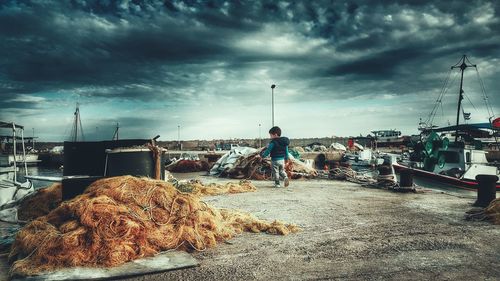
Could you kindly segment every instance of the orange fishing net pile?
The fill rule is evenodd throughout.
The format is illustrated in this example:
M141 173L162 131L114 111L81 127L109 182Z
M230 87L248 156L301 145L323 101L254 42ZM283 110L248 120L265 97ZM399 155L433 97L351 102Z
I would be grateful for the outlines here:
M235 193L252 192L257 190L255 186L251 182L247 180L242 180L238 183L230 182L223 184L212 183L208 184L204 184L198 180L190 180L185 183L180 183L177 187L179 190L192 193L200 196L209 195L218 195L228 193L234 194Z
M500 198L497 198L489 204L489 206L485 209L485 213L494 224L500 225Z
M216 246L217 243L231 238L242 231L263 232L285 235L299 230L296 226L277 222L269 222L257 219L251 215L229 210L220 210L209 206L200 200L199 196L180 192L171 184L167 182L129 176L103 179L95 182L86 189L85 193L70 201L65 202L45 216L38 218L24 227L17 235L9 256L9 261L13 263L11 267L11 275L31 275L60 267L83 266L116 266L131 260L154 255L162 251L171 249L192 250L202 250Z
M55 183L48 187L38 190L36 194L27 198L22 201L18 210L18 219L24 221L30 221L42 216L46 215L61 204L62 200L62 187L61 183ZM209 195L219 195L227 193L233 194L235 193L252 192L257 190L255 186L249 181L243 180L238 183L230 182L223 184L209 183L211 184L204 184L198 180L190 180L184 183L180 182L177 188L181 191L195 194L200 196Z
M50 186L39 190L33 195L27 198L22 201L18 209L18 219L25 221L32 220L36 218L41 216L46 215L52 210L56 208L61 203L62 199L62 187L61 183L55 183Z

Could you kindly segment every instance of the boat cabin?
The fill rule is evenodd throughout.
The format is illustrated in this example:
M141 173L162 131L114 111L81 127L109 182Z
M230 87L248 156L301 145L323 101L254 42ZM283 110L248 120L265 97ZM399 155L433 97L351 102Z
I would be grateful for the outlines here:
M470 146L466 146L462 147L458 146L459 147L448 147L448 149L439 149L437 155L438 163L435 167L433 172L439 174L444 174L446 175L464 179L475 180L475 176L481 174L498 174L498 169L493 166L487 166L488 162L486 156L487 152L483 150L478 150Z
M391 130L380 130L376 131L372 131L376 138L384 138L397 137L401 136L401 131Z

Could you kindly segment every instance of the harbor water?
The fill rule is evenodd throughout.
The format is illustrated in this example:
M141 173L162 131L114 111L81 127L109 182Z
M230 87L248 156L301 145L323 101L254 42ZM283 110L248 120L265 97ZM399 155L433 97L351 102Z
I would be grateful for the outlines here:
M31 166L27 167L27 174L31 176L37 176L58 177L62 177L63 173L63 170L58 168L51 167L35 166ZM53 182L36 180L31 180L33 183L35 189L38 189L46 187L51 185L52 183ZM25 170L24 167L20 167L19 171L18 172L18 177L20 181L24 181Z

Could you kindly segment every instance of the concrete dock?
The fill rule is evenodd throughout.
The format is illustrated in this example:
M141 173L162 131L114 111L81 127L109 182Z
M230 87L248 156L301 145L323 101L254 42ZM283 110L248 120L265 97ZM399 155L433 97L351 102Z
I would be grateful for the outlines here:
M255 181L257 192L207 197L203 198L207 203L222 208L232 208L250 212L260 218L271 220L276 219L299 225L303 231L285 236L245 233L214 248L192 254L200 263L199 267L130 278L122 280L313 280L474 280L500 280L500 226L484 222L464 221L464 214L475 200L475 194L432 191L428 190L423 193L396 193L385 190L365 188L353 183L331 180L293 180L288 188L272 188L271 182ZM205 182L225 182L234 180L222 179L191 173L174 175L179 179L197 178ZM6 279L5 256L2 260L0 279Z
M289 188L273 189L270 182L255 182L258 192L210 197L205 198L205 202L219 207L239 209L250 212L261 218L272 220L276 219L297 224L303 229L300 233L283 236L245 233L215 248L193 254L200 262L200 267L129 279L126 280L300 280L365 280L369 279L390 280L500 280L500 226L482 222L464 221L464 212L470 210L475 194L428 192L421 194L404 194L362 187L352 183L329 180L309 180L305 181L292 181ZM203 181L228 181L224 179L198 176ZM180 177L192 179L193 175L184 174Z

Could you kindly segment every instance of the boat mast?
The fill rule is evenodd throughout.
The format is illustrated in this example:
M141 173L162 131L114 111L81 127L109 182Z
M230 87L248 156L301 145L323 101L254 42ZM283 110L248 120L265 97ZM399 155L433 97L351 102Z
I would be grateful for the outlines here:
M451 69L460 68L461 72L461 77L459 95L457 111L456 124L456 129L455 142L457 142L458 138L459 129L458 127L459 123L459 119L461 107L461 102L463 99L463 92L464 94L463 87L463 80L464 70L468 67L476 67L476 65L471 64L467 65L466 60L468 61L467 56L463 55L462 59L455 65L451 67Z
M112 140L119 140L119 122L118 124L117 122L116 127Z
M75 118L74 117L74 122L72 130L71 137L70 137L73 142L77 142L78 140L78 132L80 129L81 135L81 140L83 141L84 138L82 125L81 124L81 120L79 112L79 105L77 102L76 107L76 109L74 114Z
M16 145L17 147L16 138L16 126L13 122L12 124L13 142L13 154L14 164L13 162L14 170L14 182L17 182L17 158L16 160L17 154L17 150Z

